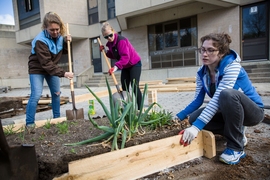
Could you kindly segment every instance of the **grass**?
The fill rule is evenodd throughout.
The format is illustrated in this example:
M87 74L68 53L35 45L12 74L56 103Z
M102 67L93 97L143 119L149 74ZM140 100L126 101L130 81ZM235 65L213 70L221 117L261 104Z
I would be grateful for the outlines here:
M12 125L8 125L4 128L3 129L4 133L6 136L11 135L16 133L17 131L14 130L15 127L14 124L10 124Z
M51 119L48 119L45 123L44 128L46 129L50 129L52 125L51 123Z
M69 126L68 122L64 121L66 122L58 123L56 125L57 130L58 128L58 133L60 134L64 134L68 133L68 130Z

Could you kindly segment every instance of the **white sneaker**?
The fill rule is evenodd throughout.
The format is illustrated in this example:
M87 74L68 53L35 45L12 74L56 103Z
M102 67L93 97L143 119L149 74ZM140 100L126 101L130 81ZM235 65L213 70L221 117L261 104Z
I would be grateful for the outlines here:
M244 158L246 155L244 151L240 151L240 152L232 150L233 149L226 148L223 152L219 158L220 161L230 165L234 165L239 163L240 161L240 159Z

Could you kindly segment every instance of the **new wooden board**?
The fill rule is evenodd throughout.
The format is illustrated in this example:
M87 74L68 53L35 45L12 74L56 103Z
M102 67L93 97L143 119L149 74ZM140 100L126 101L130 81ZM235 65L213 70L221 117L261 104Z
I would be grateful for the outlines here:
M69 163L69 172L61 177L55 178L55 180L72 179L113 179L117 180L122 179L136 179L159 171L185 162L202 156L206 154L208 158L214 157L216 152L214 136L211 132L202 130L189 146L185 147L181 146L179 142L181 135L179 135L131 147L116 151L111 152L72 162Z
M13 131L16 132L14 131L20 132L21 129L22 131L25 127L25 122L21 123L19 123L12 125L14 126ZM50 123L53 124L62 123L60 122L66 121L66 117L58 117L60 118L50 119ZM41 127L45 125L48 121L49 120L37 120L39 121L35 121L36 127ZM7 127L11 125L7 125L2 127L4 128L2 129L7 128L9 128Z

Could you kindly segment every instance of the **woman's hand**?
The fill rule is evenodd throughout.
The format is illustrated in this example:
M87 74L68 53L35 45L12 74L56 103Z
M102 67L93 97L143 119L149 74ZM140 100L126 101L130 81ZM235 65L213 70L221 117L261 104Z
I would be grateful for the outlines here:
M70 41L71 43L72 39L72 38L70 34L66 35L68 36L65 36L64 40L65 42Z
M72 79L74 74L71 72L65 72L64 77L69 78L67 79Z

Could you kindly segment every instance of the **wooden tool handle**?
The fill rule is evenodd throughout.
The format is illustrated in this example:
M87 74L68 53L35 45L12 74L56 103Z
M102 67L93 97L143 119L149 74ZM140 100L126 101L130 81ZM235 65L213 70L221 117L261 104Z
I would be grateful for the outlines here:
M104 49L103 48L102 52L105 58L107 64L110 70L111 66L110 63L107 57ZM111 75L113 79L115 85L118 86L118 83L114 74L115 73L111 73ZM102 44L99 38L96 39L98 40L100 47Z
M70 44L70 40L67 40L68 54L68 60L69 68L69 72L72 72L72 66L71 57ZM74 84L73 79L70 79L70 85L71 91L74 91ZM67 31L67 35L69 35L69 27L67 22L66 27Z

